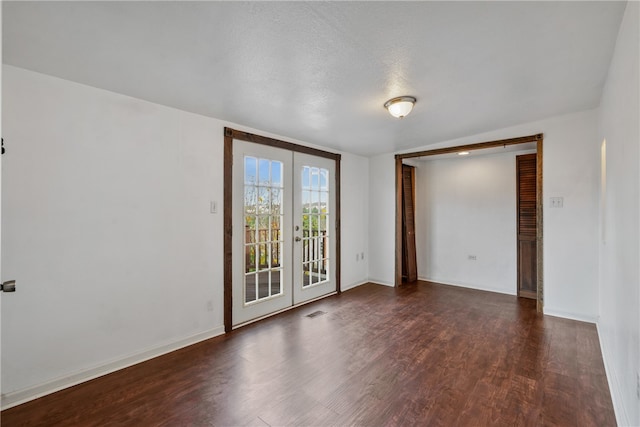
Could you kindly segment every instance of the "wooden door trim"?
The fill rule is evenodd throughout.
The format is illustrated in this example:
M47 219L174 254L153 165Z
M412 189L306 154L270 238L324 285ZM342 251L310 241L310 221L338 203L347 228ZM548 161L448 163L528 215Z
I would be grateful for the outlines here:
M342 156L339 154L297 144L276 139L254 134L225 127L225 137L231 137L231 138L264 145L296 152L308 154L319 157L331 159L339 162Z
M232 329L232 306L233 302L232 293L232 275L233 271L232 266L232 202L233 171L232 167L233 161L233 137L231 132L227 132L227 128L225 128L224 141L224 161L223 184L224 189L223 200L224 232L224 248L223 252L224 260L224 275L223 279L224 287L224 320L225 332L230 332Z
M536 231L537 249L537 308L537 312L543 312L544 305L543 268L543 181L543 135L539 134L537 139L536 160L536 215L537 227Z
M402 170L402 157L396 155L395 162L395 182L396 186L395 195L395 261L395 271L394 286L400 286L402 283L402 185L403 181Z
M223 275L224 285L224 322L225 332L229 332L233 329L232 310L233 303L232 292L232 240L233 218L232 212L233 188L233 140L240 140L306 154L334 160L335 164L335 178L336 182L335 191L336 202L335 224L336 242L335 267L336 293L341 293L341 285L340 278L341 268L340 197L340 169L341 155L339 154L259 135L224 127L224 158L223 181L224 190L223 199L224 230L223 243L224 271Z
M535 134L535 135L491 141L471 144L458 146L440 148L436 149L416 152L399 154L395 157L399 156L403 159L429 156L444 154L456 153L462 151L471 151L490 148L503 147L541 141L543 136L542 134Z
M395 226L395 271L394 286L400 286L402 282L402 252L401 248L402 242L402 163L403 159L422 157L466 151L480 150L488 148L501 147L536 142L536 153L537 169L536 178L537 192L536 196L537 222L536 238L537 242L537 311L542 313L544 304L543 253L543 133L533 135L457 146L399 154L395 154L395 172L396 184L395 213L396 217Z

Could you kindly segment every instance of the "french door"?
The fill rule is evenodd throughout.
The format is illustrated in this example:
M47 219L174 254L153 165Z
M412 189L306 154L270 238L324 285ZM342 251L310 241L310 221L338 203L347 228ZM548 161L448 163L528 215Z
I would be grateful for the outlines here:
M336 244L335 233L335 162L332 160L264 145L236 140L233 147L233 192L232 209L233 221L232 244L233 257L232 322L234 327L242 324L334 292L336 288L335 263Z

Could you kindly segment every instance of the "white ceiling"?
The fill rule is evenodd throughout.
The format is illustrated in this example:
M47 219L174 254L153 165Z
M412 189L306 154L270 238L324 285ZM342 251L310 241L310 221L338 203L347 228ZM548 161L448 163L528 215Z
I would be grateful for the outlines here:
M3 2L3 7L3 59L5 63L324 146L364 155L404 150L566 113L597 107L625 6L624 2L155 2ZM409 94L419 98L413 113L402 120L392 118L381 106L388 98Z

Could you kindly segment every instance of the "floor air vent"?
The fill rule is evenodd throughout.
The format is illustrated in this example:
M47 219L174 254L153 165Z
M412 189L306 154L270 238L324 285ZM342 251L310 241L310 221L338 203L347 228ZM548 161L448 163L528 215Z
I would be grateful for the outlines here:
M312 313L311 313L305 316L311 318L312 318L326 314L326 312L322 311L316 311Z

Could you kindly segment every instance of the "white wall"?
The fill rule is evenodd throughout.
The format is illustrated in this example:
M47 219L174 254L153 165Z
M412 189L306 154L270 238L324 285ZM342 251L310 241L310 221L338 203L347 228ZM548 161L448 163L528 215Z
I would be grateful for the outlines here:
M545 129L543 183L544 193L544 287L545 296L544 313L595 322L597 318L597 291L598 257L597 244L599 165L599 151L593 149L597 138L597 119L595 111L566 117ZM564 208L550 208L550 197L564 197Z
M418 274L420 279L510 294L517 294L517 268L516 155L525 153L525 151L484 155L480 152L472 152L469 156L422 161L416 171L416 240L418 264ZM476 260L469 260L470 255L476 256Z
M593 150L597 137L597 112L593 110L558 117L431 145L423 149L452 146L544 133L543 167L544 227L544 281L546 313L595 322L597 314L597 294L598 254L597 245L599 165L599 151ZM378 206L378 211L370 217L371 240L379 232L378 243L370 246L371 257L370 278L393 283L394 259L394 245L392 225L395 216L394 203L393 155L384 155L370 159L370 174L377 187L371 189L371 205ZM549 198L553 196L564 196L564 209L553 209L549 207Z
M341 285L343 291L366 282L368 278L369 262L369 194L368 190L369 168L369 159L351 154L343 154L341 172L341 229L342 233L341 244L341 258L342 264Z
M223 332L223 126L253 131L246 128L5 65L3 79L3 133L8 150L3 159L3 233L2 250L3 276L19 280L20 291L2 301L3 395L4 406L204 338ZM367 205L368 159L345 154L342 164L343 176L343 241L348 252L367 251L368 224L353 204ZM346 286L354 286L367 280L366 258L362 263L344 262L342 279ZM209 213L209 201L218 201L218 214Z
M369 278L372 282L385 285L393 286L395 281L394 273L395 269L395 158L391 153L370 158L369 163Z
M640 367L640 248L640 208L639 179L640 154L639 61L640 38L639 27L640 5L636 2L629 2L622 22L614 54L603 93L600 109L600 137L592 149L599 152L601 142L606 138L606 191L603 195L604 209L601 225L605 238L600 240L599 321L598 325L603 353L619 425L640 425L640 398L636 395L637 377Z

